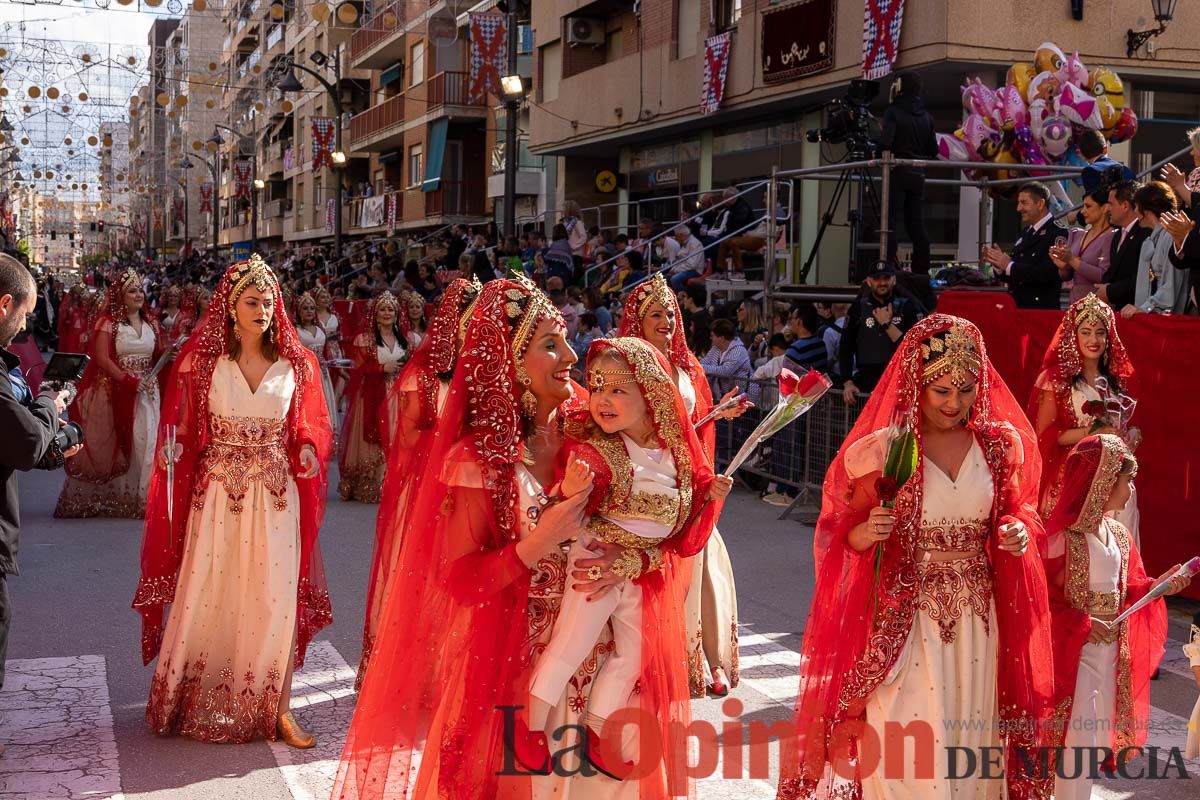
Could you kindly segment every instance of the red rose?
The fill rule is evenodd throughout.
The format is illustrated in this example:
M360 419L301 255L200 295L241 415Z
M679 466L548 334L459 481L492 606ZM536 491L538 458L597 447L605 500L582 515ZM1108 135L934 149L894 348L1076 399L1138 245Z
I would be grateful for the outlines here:
M816 370L809 370L800 380L799 384L795 389L801 396L806 397L818 396L828 390L831 385L831 381L823 374Z
M887 476L880 476L875 483L875 490L879 500L883 503L889 503L895 500L899 492L899 486L895 478Z
M800 382L800 378L795 373L788 369L784 368L779 375L778 380L779 392L780 396L785 398L794 393Z

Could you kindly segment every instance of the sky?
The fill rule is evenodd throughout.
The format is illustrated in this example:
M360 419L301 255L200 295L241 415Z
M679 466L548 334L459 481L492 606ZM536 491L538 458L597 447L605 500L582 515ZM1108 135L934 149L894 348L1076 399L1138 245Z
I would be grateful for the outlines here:
M50 38L62 41L146 45L146 33L156 16L178 16L167 13L167 3L163 2L158 8L139 11L136 2L124 7L113 0L107 9L98 8L95 0L61 0L60 4L41 3L33 4L11 0L0 0L0 36L11 38L20 37L20 25L24 23L26 36L37 38Z

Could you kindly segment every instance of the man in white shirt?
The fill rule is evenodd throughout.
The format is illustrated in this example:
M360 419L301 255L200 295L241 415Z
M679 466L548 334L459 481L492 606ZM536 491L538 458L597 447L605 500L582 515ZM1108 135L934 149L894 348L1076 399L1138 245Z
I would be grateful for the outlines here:
M703 273L704 263L704 245L692 233L688 225L679 225L673 230L672 235L665 240L664 245L671 275L670 282L672 289L676 292L680 291L691 278L698 277Z

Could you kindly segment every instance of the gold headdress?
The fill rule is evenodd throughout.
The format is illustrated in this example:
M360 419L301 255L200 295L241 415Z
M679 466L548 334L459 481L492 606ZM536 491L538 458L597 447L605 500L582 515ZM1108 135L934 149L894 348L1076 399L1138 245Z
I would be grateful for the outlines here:
M512 349L517 361L519 368L523 369L523 357L538 321L544 316L561 319L561 314L548 297L525 275L519 272L511 271L508 279L521 287L524 291L510 289L506 294L505 310L510 322L516 322L512 343Z
M374 311L376 316L382 308L390 308L394 311L399 311L399 300L394 294L389 291L385 291L376 298Z
M653 278L640 287L641 294L637 307L637 315L639 319L643 319L650 304L656 302L668 310L673 307L674 294L661 272L655 274Z
M596 392L608 387L638 382L635 373L630 370L604 370L597 368L589 368L587 374L587 383L589 391Z
M251 255L249 259L234 266L230 279L232 286L228 301L228 313L233 317L237 300L244 291L251 285L265 294L275 292L278 288L278 281L270 266L257 253Z
M927 385L948 374L955 386L962 386L979 378L982 370L982 360L973 339L962 325L956 321L949 329L935 334L921 344L922 362L922 385Z
M1111 313L1108 306L1093 293L1089 293L1078 302L1075 314L1075 326L1078 330L1086 321L1100 326L1108 330Z
M119 282L122 292L126 291L132 286L141 286L141 277L134 269L130 268L122 273L119 279Z

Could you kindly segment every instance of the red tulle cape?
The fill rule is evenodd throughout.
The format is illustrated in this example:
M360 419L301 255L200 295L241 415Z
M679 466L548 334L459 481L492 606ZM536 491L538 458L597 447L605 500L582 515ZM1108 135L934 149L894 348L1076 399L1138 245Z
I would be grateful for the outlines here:
M903 419L921 440L921 343L955 326L971 337L983 364L969 425L986 456L995 491L988 548L999 641L995 672L1006 753L1008 796L1013 800L1037 797L1041 788L1036 780L1019 769L1018 747L1035 747L1042 742L1052 686L1050 615L1044 574L1037 545L1044 534L1035 507L1040 467L1033 430L1010 391L988 361L982 338L970 322L935 313L909 331L827 473L814 545L816 583L801 650L801 669L793 738L781 750L780 799L843 797L837 791L861 792L862 776L855 759L869 697L894 665L908 638L916 610L914 540L921 518L924 462L896 500L897 526L883 547L880 583L874 584L874 548L860 554L848 546L848 531L865 520L874 504L873 473L856 482L847 475L846 452L854 443ZM997 526L1019 519L1031 534L1030 548L1019 558L995 549ZM834 788L835 764L840 785Z
M139 384L138 377L122 369L117 359L116 344L118 321L107 313L97 321L90 339L88 367L78 385L78 393L69 410L69 416L83 428L85 435L82 451L64 463L64 469L71 478L93 484L103 484L125 474L129 468ZM151 364L155 363L161 354L164 345L157 324L145 317L142 322L155 332L155 346ZM89 429L96 431L111 429L115 435L114 439L97 436L87 437ZM122 377L117 378L104 367L106 362L120 372Z
M208 393L216 361L227 352L226 316L231 290L230 274L235 264L220 282L206 314L176 360L168 393L164 401L155 453L162 450L166 425L176 425L176 441L183 446L182 456L173 469L173 519L168 513L167 494L171 487L164 467L157 459L149 487L141 556L141 574L132 606L142 615L142 658L147 665L158 653L163 633L165 608L173 601L202 454L209 440ZM292 323L284 314L277 315L279 355L290 360L297 381L287 420L287 448L291 475L299 475L304 469L299 460L302 446L312 445L321 469L314 479L295 479L298 497L301 553L297 598L296 667L303 665L306 648L313 635L332 621L328 590L317 536L324 517L328 478L326 466L333 439L316 357L300 343ZM282 309L282 301L276 287L275 308Z

